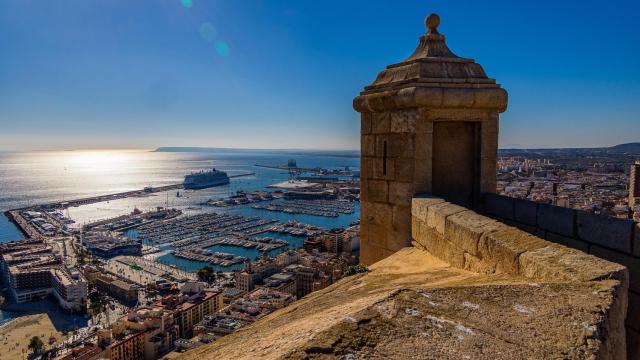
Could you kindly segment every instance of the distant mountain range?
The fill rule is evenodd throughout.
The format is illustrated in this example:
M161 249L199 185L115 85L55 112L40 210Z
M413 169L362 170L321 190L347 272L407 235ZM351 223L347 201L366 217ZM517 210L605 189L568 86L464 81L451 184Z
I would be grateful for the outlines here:
M547 156L589 156L634 155L640 155L640 142L636 142L630 143L621 144L609 147L589 148L554 148L532 149L499 149L498 153L501 156L536 155Z
M247 152L245 153L255 152L279 154L297 155L320 156L351 157L357 158L361 155L359 150L338 150L306 149L251 149L229 148L197 147L160 147L155 150L155 152L189 152L212 153L235 152Z
M609 147L591 148L551 148L529 149L515 149L506 148L498 150L499 156L537 155L550 157L563 156L598 156L627 155L631 156L636 155L640 156L640 142L629 143L621 144ZM318 150L296 149L248 149L226 148L194 147L159 147L154 152L219 152L265 152L277 154L324 156L349 157L360 157L360 150Z

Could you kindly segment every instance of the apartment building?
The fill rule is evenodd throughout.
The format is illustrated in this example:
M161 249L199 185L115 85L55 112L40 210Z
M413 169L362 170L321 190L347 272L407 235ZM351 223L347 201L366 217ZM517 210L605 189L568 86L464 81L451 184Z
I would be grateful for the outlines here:
M154 306L162 307L173 312L175 321L178 328L178 337L188 339L193 337L193 327L198 323L203 320L204 316L212 314L221 310L223 306L223 297L222 292L209 289L205 289L203 284L199 283L188 283L183 286L179 295L172 295L163 297L160 301L154 304Z

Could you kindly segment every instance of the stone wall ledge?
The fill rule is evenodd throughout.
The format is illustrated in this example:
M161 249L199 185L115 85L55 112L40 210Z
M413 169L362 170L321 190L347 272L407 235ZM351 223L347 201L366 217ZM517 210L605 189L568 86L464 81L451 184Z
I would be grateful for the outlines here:
M416 84L410 87L405 87L409 84L403 84L403 89L396 89L392 88L379 92L361 95L355 98L353 105L356 111L363 113L377 112L398 109L426 107L424 108L445 108L488 109L502 112L506 110L508 96L506 91L492 84L481 84L463 83L459 84L449 83L440 83L436 84Z
M627 307L631 308L631 315L637 316L637 306L629 303L630 288L629 271L625 266L591 255L579 250L550 242L518 228L448 202L443 199L428 195L412 198L412 245L448 263L453 267L488 275L522 277L541 284L596 284L605 291L615 294L611 303L602 309L603 321L599 330L603 333L602 342L597 358L616 359L626 358L626 354L636 354L637 340L632 326L628 335L625 329L625 319L628 325ZM574 227L564 228L565 222L557 223L549 213L558 213L576 218L573 212L562 213L566 209L551 207L536 208L527 208L527 204L518 204L515 200L498 196L488 197L491 206L505 221L519 225L546 220L560 230L573 231ZM602 226L600 222L605 220L598 218L595 224L585 224L585 228ZM619 233L628 234L626 224L617 228Z
M519 229L432 196L423 196L412 199L413 242L455 267L486 274L504 274L517 275L542 281L566 282L575 281L596 281L606 279L617 279L624 288L628 288L629 280L627 268L621 265L585 253L581 251L547 241Z

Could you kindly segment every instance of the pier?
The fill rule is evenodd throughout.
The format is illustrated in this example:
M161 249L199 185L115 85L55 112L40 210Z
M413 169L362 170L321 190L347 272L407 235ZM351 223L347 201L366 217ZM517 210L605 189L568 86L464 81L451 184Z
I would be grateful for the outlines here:
M159 208L157 211L141 212L136 209L133 213L95 222L83 226L84 231L94 230L97 231L124 231L139 226L147 225L157 221L166 220L177 217L182 214L182 210Z
M40 233L36 227L34 226L22 216L18 210L12 210L5 212L5 214L9 220L13 222L22 233L28 238L39 240L43 240L44 236Z
M248 239L250 238L243 238L232 236L227 236L225 237L211 238L205 239L185 245L183 245L182 249L196 249L194 248L206 249L218 245L226 245L247 248L247 249L254 248L260 251L271 251L289 245L286 241L269 237Z
M60 208L75 207L95 203L114 200L131 197L144 196L155 193L174 190L183 188L183 184L174 184L170 185L157 187L148 187L144 189L111 194L80 199L57 202L34 206L34 208Z
M144 189L78 199L43 204L20 208L12 209L5 212L5 216L10 220L28 237L38 239L55 236L62 232L62 235L70 235L63 227L73 221L63 219L53 216L53 212L70 207L75 207L95 203L120 199L131 197L144 196L154 193L168 191L182 188L182 184L171 185L152 188L150 187ZM29 211L41 213L45 221L51 226L46 229L29 219L25 218L24 213Z
M211 199L201 204L202 205L206 205L220 207L226 207L260 202L273 200L275 198L280 198L284 195L280 192L256 191L248 193L241 191L237 191L236 195L234 195L224 198L220 198L217 200Z
M354 206L353 202L346 200L338 200L334 201L326 200L285 200L287 201L276 202L272 202L268 204L257 204L252 206L252 208L293 214L301 214L328 217L337 217L341 214L350 214L354 212Z
M229 179L242 177L255 175L255 172L248 172L250 173L240 174L228 176Z
M215 265L226 267L242 263L247 259L241 256L235 256L231 254L201 249L188 249L184 250L175 250L172 255L194 261L199 261L209 263Z
M267 231L282 233L297 236L305 236L309 237L318 235L326 231L326 229L319 227L295 221L288 221L288 222L281 224L274 225L269 227Z

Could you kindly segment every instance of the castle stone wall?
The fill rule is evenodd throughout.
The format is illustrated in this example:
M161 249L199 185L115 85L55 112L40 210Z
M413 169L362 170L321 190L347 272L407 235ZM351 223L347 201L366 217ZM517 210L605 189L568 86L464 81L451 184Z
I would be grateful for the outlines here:
M487 215L551 242L564 245L625 266L629 272L629 298L628 313L626 321L627 341L629 358L640 359L640 224L630 220L598 215L579 210L538 203L526 200L513 198L501 195L487 193L482 195L480 206L480 210Z
M625 358L625 322L628 298L629 275L625 267L584 252L548 241L515 227L435 197L421 196L412 200L412 231L413 245L428 252L455 267L482 274L503 274L513 276L519 276L542 282L559 282L578 283L600 281L613 279L617 280L615 287L616 301L608 308L602 310L607 320L600 324L601 346L598 358L616 359ZM487 200L497 208L493 209L502 214L515 214L515 204L508 198L490 196ZM553 223L549 225L555 230L565 231L563 223ZM635 346L637 339L632 334L629 346ZM561 216L568 216L560 209L550 209L561 212ZM637 309L628 315L637 316ZM551 211L547 208L540 211Z

